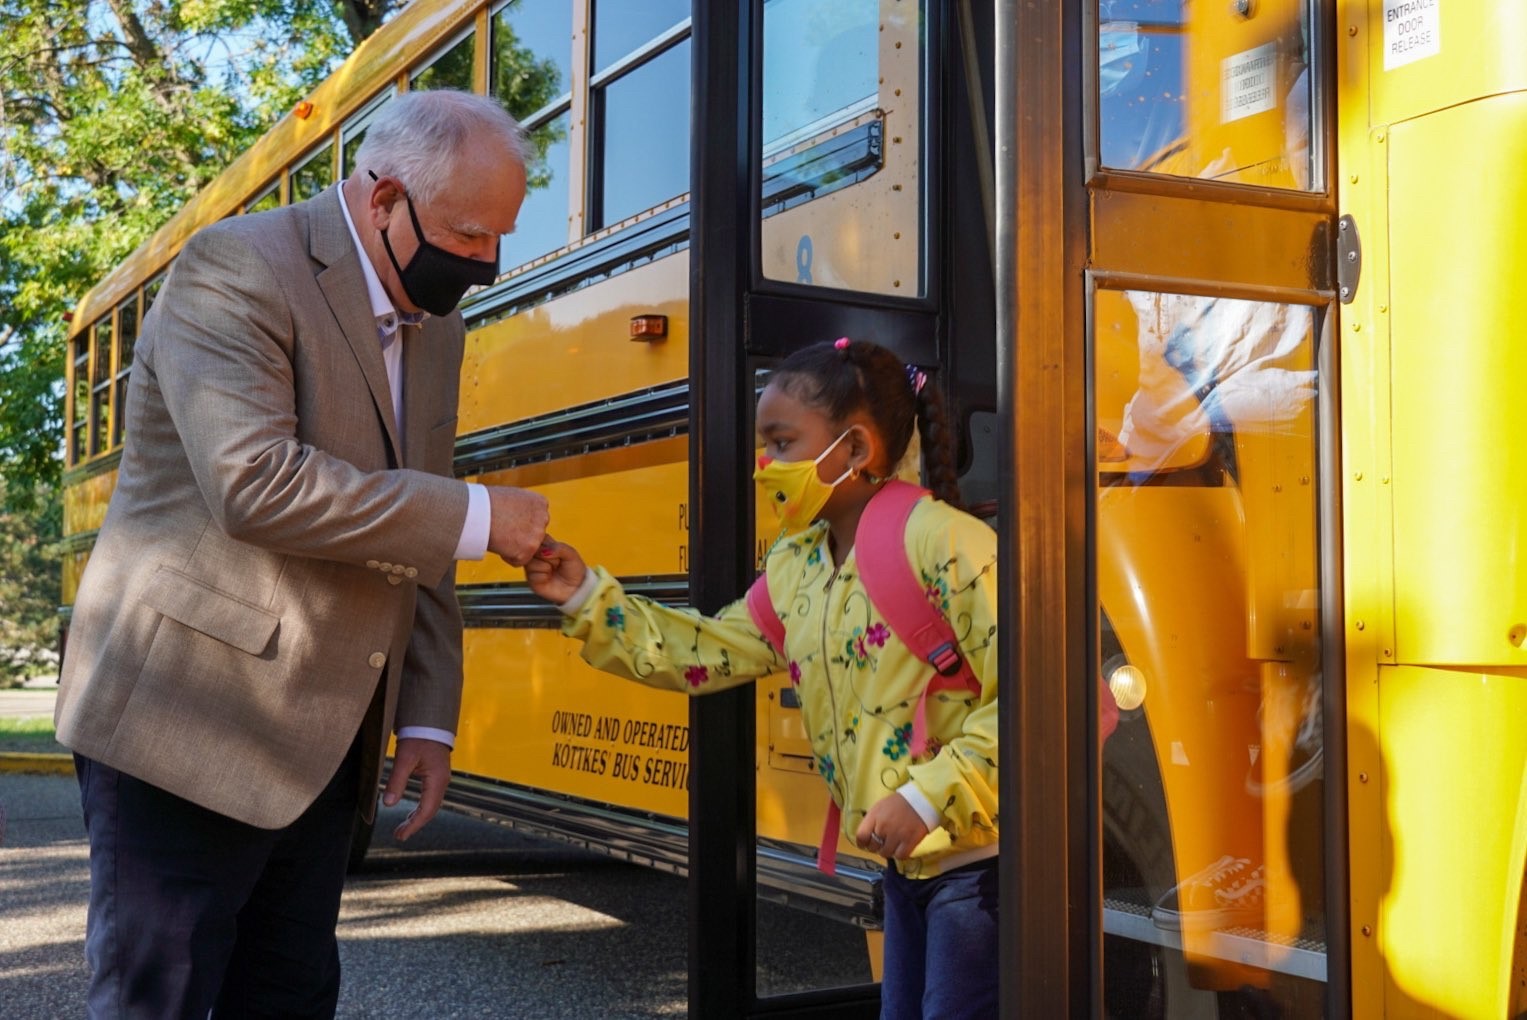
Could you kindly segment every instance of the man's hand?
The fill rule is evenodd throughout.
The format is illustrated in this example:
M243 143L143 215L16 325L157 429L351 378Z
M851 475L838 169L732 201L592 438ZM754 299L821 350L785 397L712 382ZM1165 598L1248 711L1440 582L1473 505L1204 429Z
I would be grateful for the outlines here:
M533 592L544 599L560 605L573 596L581 585L587 573L587 567L575 547L553 540L548 535L543 546L525 567L527 582Z
M490 501L490 529L488 549L515 566L523 566L537 553L549 524L549 509L546 499L537 493L522 489L502 486L486 486Z
M410 776L417 774L422 785L418 805L393 832L398 841L405 841L433 818L440 807L449 781L451 748L440 742L419 738L399 738L397 742L393 765L383 796L383 804L389 807L396 805L404 792L406 783Z
M856 830L854 840L860 848L893 860L903 860L909 857L929 831L919 814L901 795L893 793L874 804Z

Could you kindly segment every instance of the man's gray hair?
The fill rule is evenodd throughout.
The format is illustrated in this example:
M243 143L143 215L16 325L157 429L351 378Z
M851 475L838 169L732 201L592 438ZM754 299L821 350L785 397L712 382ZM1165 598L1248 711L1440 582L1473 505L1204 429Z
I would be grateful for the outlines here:
M372 171L378 176L393 176L401 181L412 199L427 203L439 194L454 171L459 157L489 139L499 139L521 165L525 164L525 137L521 126L491 97L455 90L426 90L405 93L388 101L369 125L355 158L357 171Z

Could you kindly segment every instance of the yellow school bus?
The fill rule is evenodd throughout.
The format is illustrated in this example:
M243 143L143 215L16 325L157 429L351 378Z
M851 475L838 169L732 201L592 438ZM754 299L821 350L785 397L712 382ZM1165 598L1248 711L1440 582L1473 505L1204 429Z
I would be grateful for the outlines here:
M469 296L455 470L461 478L535 488L551 500L555 532L644 594L713 611L745 590L769 535L749 482L752 398L770 365L799 345L844 334L879 340L931 372L959 406L963 496L999 530L1003 588L1003 1005L1004 1015L1498 1017L1527 1012L1527 713L1527 590L1518 561L1527 539L1511 441L1520 431L1522 194L1514 170L1527 143L1527 5L1509 0L740 0L733 5L601 0L416 0L80 302L68 340L65 603L70 601L113 486L134 339L180 244L205 223L310 197L346 174L370 116L400 90L454 86L499 96L533 139L529 195L495 284ZM875 986L762 988L753 974L757 896L845 919L844 940L878 927L878 865L845 843L833 878L813 868L825 800L786 680L693 701L593 674L514 570L493 559L459 565L467 679L449 805L690 878L691 1011L698 1016L874 1016Z

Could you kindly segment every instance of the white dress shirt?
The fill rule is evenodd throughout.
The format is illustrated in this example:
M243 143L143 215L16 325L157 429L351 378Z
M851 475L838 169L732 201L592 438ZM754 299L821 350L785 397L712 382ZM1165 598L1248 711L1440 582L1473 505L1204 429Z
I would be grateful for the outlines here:
M396 428L400 442L405 432L402 367L403 325L417 325L427 314L422 312L405 315L397 310L382 284L376 271L362 246L347 204L344 200L342 181L340 200L345 221L357 250L376 324L388 379ZM465 483L468 489L469 505L454 559L481 560L486 552L490 526L490 505L486 488L481 484ZM429 727L408 727L398 729L398 737L431 739L454 747L454 736L452 732Z

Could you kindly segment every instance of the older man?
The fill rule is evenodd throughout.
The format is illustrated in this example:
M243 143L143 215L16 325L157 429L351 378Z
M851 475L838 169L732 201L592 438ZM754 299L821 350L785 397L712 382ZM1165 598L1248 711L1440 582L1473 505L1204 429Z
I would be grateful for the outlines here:
M395 767L384 800L395 803L410 774L422 781L421 804L396 833L405 839L431 818L442 800L461 698L461 626L452 561L492 552L523 565L541 544L549 518L543 498L523 490L469 485L450 477L465 327L455 309L466 288L495 278L499 237L512 230L527 186L520 129L490 98L426 91L393 99L370 126L353 176L306 203L210 225L185 244L142 331L128 395L127 436L117 486L77 598L56 715L59 739L75 751L92 859L87 941L92 1017L334 1016L340 980L335 925L356 804L370 818L386 735L398 733Z

